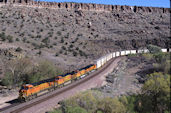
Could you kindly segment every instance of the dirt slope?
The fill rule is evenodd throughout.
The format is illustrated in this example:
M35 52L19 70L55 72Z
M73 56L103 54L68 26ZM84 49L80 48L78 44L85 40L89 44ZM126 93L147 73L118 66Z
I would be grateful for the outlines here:
M169 13L155 12L137 12L113 11L90 11L74 9L60 9L44 8L30 7L14 5L0 5L0 29L1 37L5 35L6 39L4 42L2 38L0 38L0 54L2 57L5 56L4 51L8 51L11 47L11 51L15 51L18 46L24 50L18 54L23 54L25 56L30 56L34 58L44 58L51 61L67 70L71 67L74 69L91 63L92 59L95 59L109 52L118 50L123 49L133 49L137 48L144 47L148 44L153 44L158 45L162 47L169 47L169 27L170 23L169 18Z

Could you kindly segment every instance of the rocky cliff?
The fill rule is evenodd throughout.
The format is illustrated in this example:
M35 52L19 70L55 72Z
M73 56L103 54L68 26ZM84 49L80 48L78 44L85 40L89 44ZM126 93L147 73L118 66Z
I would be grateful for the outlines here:
M137 12L154 13L152 12L159 13L168 13L170 12L169 8L165 8L149 7L132 6L128 6L112 5L95 4L89 3L90 4L82 3L74 3L70 2L66 3L48 2L44 2L29 0L0 0L1 3L10 4L20 4L33 6L42 7L47 7L61 9L75 9L79 10L96 11L115 11L132 12Z
M89 64L92 59L95 59L108 53L114 51L129 49L136 49L143 48L150 44L157 45L163 48L170 48L170 16L168 8L157 8L149 7L125 6L109 5L93 4L71 3L63 3L41 2L24 1L20 0L16 1L11 1L7 0L0 4L0 49L5 49L5 51L11 48L14 52L19 46L22 50L22 54L23 54L32 58L44 58L53 62L57 65L65 69L76 66L81 67L84 65ZM2 54L0 57L8 58L7 55Z

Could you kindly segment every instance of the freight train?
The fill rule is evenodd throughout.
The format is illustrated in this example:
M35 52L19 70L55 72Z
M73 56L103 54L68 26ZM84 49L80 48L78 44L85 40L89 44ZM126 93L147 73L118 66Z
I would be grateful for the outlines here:
M64 86L77 80L86 76L91 72L99 68L100 68L107 62L111 59L117 57L130 54L143 53L147 53L149 52L148 49L143 49L139 50L133 50L119 51L108 54L100 58L94 62L94 64L89 65L76 71L62 75L59 75L53 78L45 80L35 83L23 85L19 91L19 100L23 101L27 101L45 93L47 93L51 91ZM162 49L162 52L170 52L171 50L169 49Z
M23 85L19 91L19 100L22 101L27 101L37 97L38 96L51 91L56 90L54 89L62 87L79 79L84 77L94 70L96 69L96 65L94 64L90 64L92 65L89 65L76 71L73 71L73 72L62 75L59 75L50 79L45 80L30 84L27 84Z

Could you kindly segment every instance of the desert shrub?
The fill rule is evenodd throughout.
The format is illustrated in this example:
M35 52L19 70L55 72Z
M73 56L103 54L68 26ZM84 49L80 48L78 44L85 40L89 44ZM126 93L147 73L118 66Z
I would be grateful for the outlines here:
M125 107L118 99L119 98L103 98L98 104L98 109L103 112L106 113L125 113L126 112L126 108Z
M141 104L138 107L139 112L146 112L153 113L151 112L159 113L163 113L170 110L170 75L161 73L153 73L151 74L147 75L148 79L145 83L142 88L142 93L140 101Z
M54 110L47 113L63 113L62 110L58 109Z
M80 113L84 112L93 113L123 113L127 110L126 109L123 103L118 100L120 99L114 98L104 98L100 92L98 91L87 91L82 93L81 93L74 96L69 99L68 99L64 101L60 102L61 108L64 112L68 113L67 110L74 112L74 113L77 112L77 108L78 109L83 112L78 112Z
M158 30L161 28L158 26L153 27Z
M61 54L64 52L61 50L58 52Z
M170 54L168 53L164 53L160 52L153 55L155 61L156 61L153 65L156 69L157 70L161 71L168 74L170 73Z
M64 43L64 39L62 37L60 42L63 43Z
M153 45L148 45L147 48L149 51L149 52L154 54L155 53L161 52L161 48L157 46Z
M68 47L70 48L73 48L74 46L72 44Z
M148 60L150 60L154 58L153 55L154 54L147 53L143 53L142 56L146 58Z
M22 48L18 47L16 48L16 52L21 52L22 50Z
M68 32L65 36L66 40L67 39L69 38L69 34Z
M53 32L48 32L49 37L52 37L53 36Z
M158 52L160 53L157 53L153 54L153 56L157 63L161 63L166 61L166 59L171 59L169 58L170 56L170 55L166 53Z
M41 35L37 35L36 38L41 38L42 36Z
M58 39L58 37L54 37L54 39Z
M79 50L78 46L77 48L76 46L76 50Z
M40 51L36 54L41 55L43 53Z
M56 52L55 56L59 56L58 52L57 54Z
M76 95L69 99L65 101L60 105L68 107L67 106L77 107L78 106L85 109L89 112L92 112L96 110L97 106L97 102L101 95L101 93L97 92L94 93L90 91L87 91Z
M77 42L79 38L77 37L74 42Z
M39 47L42 48L46 47L45 46L45 45L41 43Z
M5 41L6 40L6 36L4 32L2 32L1 34L0 32L0 37L2 41Z
M27 39L26 43L30 43L29 39L28 41Z
M66 50L66 47L64 46L62 46L61 49Z
M61 36L62 33L59 31L57 32L58 36Z
M43 32L43 29L40 29L40 32Z
M9 43L12 43L13 41L13 37L9 35L7 37Z
M137 113L136 109L139 95L131 95L127 96L123 96L119 98L120 102L126 107L126 111L129 113Z
M86 46L84 44L83 49L86 49Z
M52 44L56 46L58 44L55 42Z
M47 37L43 39L42 42L46 44L50 43L50 39Z
M24 37L22 41L25 43L27 39L25 38Z
M16 41L20 41L20 39L18 38L16 38Z
M67 55L67 52L65 52L64 55Z
M74 107L68 106L66 109L66 113L88 113L84 108L78 107L80 106Z
M2 85L7 86L12 86L13 84L13 78L12 73L8 72L6 72L5 75L2 80Z
M32 44L35 48L36 50L37 48L38 50L39 46L37 43L33 42Z
M77 56L78 53L75 51L73 51L73 56Z
M77 37L83 36L83 34L79 33L81 34L77 34Z
M53 45L50 45L49 48L53 48Z
M24 32L19 35L19 36L23 37L25 35Z
M79 50L80 57L81 56L86 56L85 52L84 52L81 50Z

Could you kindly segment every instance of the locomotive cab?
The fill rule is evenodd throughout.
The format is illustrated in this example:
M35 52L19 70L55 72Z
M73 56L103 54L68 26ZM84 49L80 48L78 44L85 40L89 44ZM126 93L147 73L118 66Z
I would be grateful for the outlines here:
M62 76L57 76L56 78L55 76L55 81L56 85L60 85L64 83L64 80Z
M19 100L25 100L25 99L28 95L28 90L33 88L33 85L29 84L25 84L27 85L23 85L19 91Z

